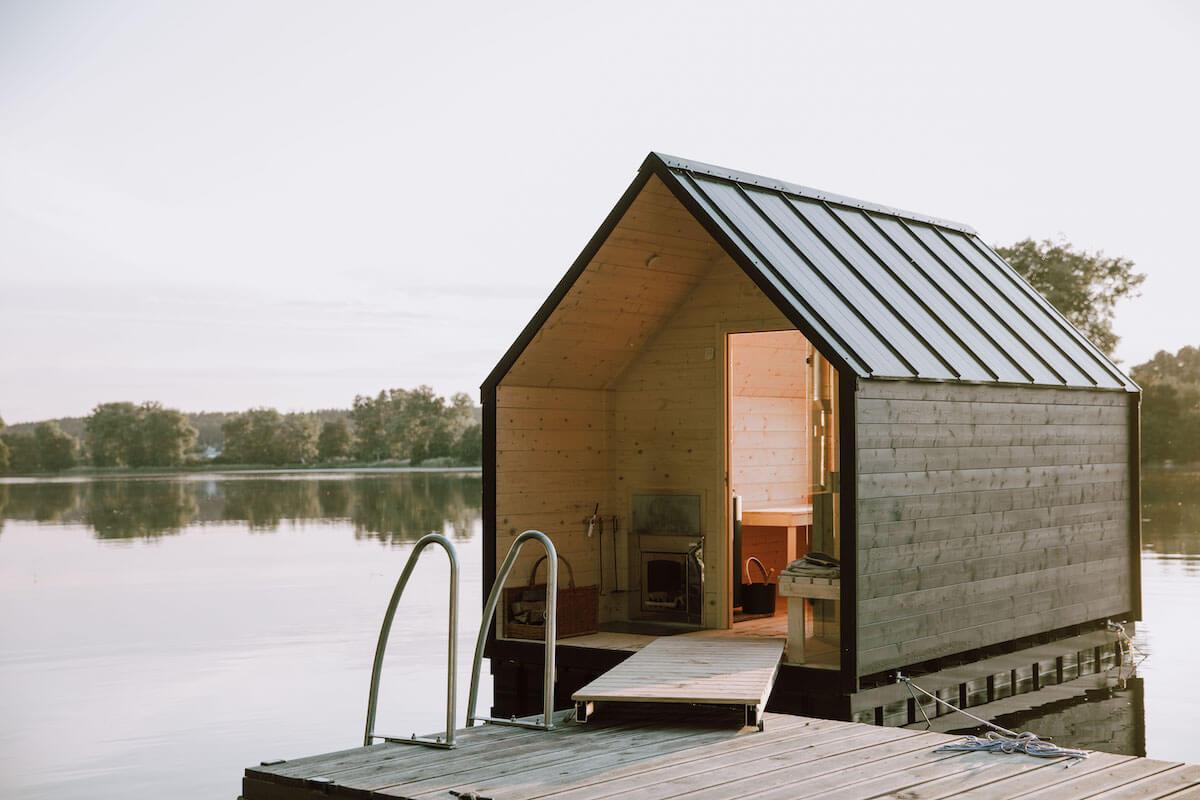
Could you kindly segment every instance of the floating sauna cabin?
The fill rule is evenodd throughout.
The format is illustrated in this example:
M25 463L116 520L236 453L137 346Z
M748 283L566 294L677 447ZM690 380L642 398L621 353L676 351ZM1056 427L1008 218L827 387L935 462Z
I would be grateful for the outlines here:
M1105 620L1136 620L1140 614L1138 448L1139 389L968 226L653 152L591 241L484 383L484 589L489 591L516 535L529 528L547 532L570 569L560 567L559 705L569 706L571 692L657 638L702 630L707 637L786 637L786 654L771 708L847 717L853 695L903 670L959 664L1103 628ZM507 584L490 644L497 714L530 713L539 707L542 648L535 629L541 552L527 547ZM785 574L788 564L813 552L839 560L837 574L814 578Z

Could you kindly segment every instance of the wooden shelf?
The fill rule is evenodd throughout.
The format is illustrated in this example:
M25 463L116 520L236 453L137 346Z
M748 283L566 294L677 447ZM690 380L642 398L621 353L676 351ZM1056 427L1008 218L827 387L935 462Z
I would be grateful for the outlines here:
M798 505L796 506L783 506L748 509L743 510L742 515L743 525L753 526L792 527L811 526L813 514L811 505Z

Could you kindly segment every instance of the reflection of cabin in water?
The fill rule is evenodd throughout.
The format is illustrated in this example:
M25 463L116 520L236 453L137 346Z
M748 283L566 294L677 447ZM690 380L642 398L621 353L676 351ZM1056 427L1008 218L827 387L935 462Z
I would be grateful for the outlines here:
M484 384L484 589L518 532L532 528L547 532L572 568L576 587L596 587L593 633L562 639L558 657L560 705L580 686L656 638L691 630L726 638L788 637L787 657L772 699L778 708L846 717L855 705L847 699L897 669L938 668L1097 629L1107 620L1139 616L1138 389L968 227L721 168L652 154L589 244ZM490 644L498 714L527 713L539 706L542 645L510 635L501 609L498 634ZM741 591L749 556L756 556L781 592L774 616L743 614ZM779 579L788 562L811 551L840 558L842 579ZM524 584L539 553L525 552L510 585Z

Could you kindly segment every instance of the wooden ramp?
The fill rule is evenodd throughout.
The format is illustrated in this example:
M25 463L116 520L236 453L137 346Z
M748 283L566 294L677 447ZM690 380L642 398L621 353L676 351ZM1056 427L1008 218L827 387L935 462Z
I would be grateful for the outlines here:
M594 712L596 703L675 703L738 706L745 708L746 724L762 727L762 712L775 681L783 655L784 641L776 638L727 639L688 635L678 635L657 639L573 694L578 720L585 723Z

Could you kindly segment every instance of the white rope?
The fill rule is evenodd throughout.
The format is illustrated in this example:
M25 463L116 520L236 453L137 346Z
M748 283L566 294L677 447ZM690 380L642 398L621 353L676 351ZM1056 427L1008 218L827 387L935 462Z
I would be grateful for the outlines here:
M1024 732L1013 738L990 730L984 737L968 736L959 741L948 743L937 748L934 752L974 751L995 752L1010 754L1018 752L1037 757L1052 758L1064 757L1074 759L1082 759L1088 757L1090 751L1061 747L1050 741L1041 739L1033 732Z
M939 746L934 752L982 751L1010 754L1020 752L1036 757L1051 758L1064 757L1078 760L1088 757L1089 752L1084 750L1061 747L1048 740L1042 739L1032 732L1015 732L997 725L970 713L954 705L917 685L908 677L898 673L897 680L906 684L928 727L931 723L921 703L912 690L918 691L940 704L973 720L982 725L994 729L982 737L971 735L960 740Z

